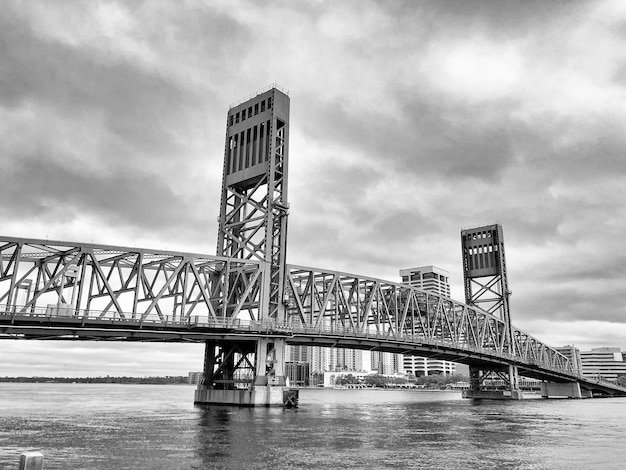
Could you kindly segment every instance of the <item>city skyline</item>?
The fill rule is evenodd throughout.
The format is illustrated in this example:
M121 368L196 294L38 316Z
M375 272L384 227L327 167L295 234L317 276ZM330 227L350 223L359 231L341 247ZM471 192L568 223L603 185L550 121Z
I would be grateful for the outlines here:
M626 259L620 240L626 228L625 171L626 74L625 37L618 24L626 15L622 2L486 2L452 3L414 2L270 3L261 7L252 2L160 3L95 2L87 4L8 1L0 13L3 65L0 69L0 188L2 235L215 254L227 106L275 81L290 90L291 104L288 262L362 274L398 282L398 269L433 264L450 272L451 297L463 302L460 230L499 221L503 227L514 325L553 346L571 344L582 350L605 346L626 348L626 319L622 300L626 292ZM0 376L86 374L148 376L202 369L203 347L198 345L4 341ZM263 28L267 18L284 25L280 30Z

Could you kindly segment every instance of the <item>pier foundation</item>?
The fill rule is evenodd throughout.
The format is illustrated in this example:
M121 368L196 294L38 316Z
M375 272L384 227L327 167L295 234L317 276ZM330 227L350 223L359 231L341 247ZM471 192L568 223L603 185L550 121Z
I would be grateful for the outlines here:
M541 385L541 393L543 398L576 398L591 397L591 394L586 391L583 393L578 382L566 382L562 383L552 382L543 382Z
M521 390L517 389L518 390L464 390L462 394L463 398L480 399L505 400L521 400L524 398Z
M298 391L288 388L284 370L286 342L283 338L260 338L256 340L227 341L219 340L207 341L205 348L204 378L199 384L194 397L194 402L200 404L216 404L242 406L277 406L296 407L298 403Z
M463 390L462 398L488 399L501 400L519 400L523 399L523 393L519 386L518 372L516 367L510 366L507 371L485 371L478 368L469 366L470 386L468 390Z
M34 452L25 452L21 454L20 459L19 466L19 470L42 470L44 462L44 455L40 452Z

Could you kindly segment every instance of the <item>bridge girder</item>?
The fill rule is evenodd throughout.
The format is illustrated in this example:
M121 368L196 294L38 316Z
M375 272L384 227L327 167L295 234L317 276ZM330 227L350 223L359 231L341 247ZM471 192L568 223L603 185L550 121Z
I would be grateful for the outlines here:
M101 319L114 319L148 321L156 319L161 322L190 319L211 320L222 318L242 318L256 320L258 316L263 264L257 261L177 252L43 240L2 237L0 241L0 308L18 314L41 314L53 311L60 316L95 316Z
M0 241L0 309L11 315L14 325L3 330L4 334L35 334L43 338L48 330L49 336L84 339L114 337L101 322L119 322L132 329L145 330L122 335L126 340L155 340L155 334L146 334L145 327L165 327L161 334L166 341L191 340L192 335L186 330L180 336L164 331L173 328L192 328L197 333L208 325L234 328L232 335L245 334L249 325L260 320L258 315L264 262L195 254L122 247L2 237ZM458 351L470 351L523 364L568 372L570 368L567 358L527 333L513 327L512 348L517 354L510 354L504 321L480 309L399 283L322 269L287 265L284 303L287 321L277 325L294 335L288 342L295 344L308 341L306 334L312 331L317 338L338 336L343 346L355 339L367 342L366 349L376 340L390 350L399 349L393 344L404 344L427 356L431 347L441 347L459 362L465 362ZM77 329L66 329L77 319L83 319ZM26 322L20 331L15 321L16 316ZM209 329L197 339L218 333ZM37 323L27 322L29 314ZM447 354L434 348L434 354ZM97 328L91 335L89 328ZM478 362L478 355L470 359Z
M479 308L467 305L431 292L423 291L405 284L391 282L346 273L294 265L287 265L285 296L287 322L297 328L321 330L330 335L335 334L357 333L361 335L373 334L394 341L408 341L435 345L440 343L459 350L471 350L490 351L493 356L509 357L508 361L517 362L531 366L536 365L572 374L571 364L565 356L525 332L513 327L511 337L507 332L507 321Z

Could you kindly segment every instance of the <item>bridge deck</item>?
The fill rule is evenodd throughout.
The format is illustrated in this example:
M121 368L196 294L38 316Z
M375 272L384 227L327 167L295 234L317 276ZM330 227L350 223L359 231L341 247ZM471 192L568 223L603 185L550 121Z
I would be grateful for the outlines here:
M504 370L511 364L518 366L522 375L551 381L585 381L574 373L565 356L527 333L513 327L511 334L501 319L478 308L403 284L329 270L293 265L286 265L284 304L285 316L281 322L266 322L267 314L261 307L266 266L259 262L197 254L43 240L0 237L0 338L202 342L212 338L256 338L266 335L285 337L288 344L376 350L438 358L494 370Z
M518 365L521 374L527 377L558 382L583 381L589 384L605 385L556 369L550 369L537 364L522 361L517 357L504 353L496 353L489 349L458 345L445 341L412 337L405 334L392 335L339 328L320 327L315 328L261 321L247 321L226 318L202 321L197 317L182 319L171 318L146 320L127 318L103 318L97 313L82 312L80 316L55 315L49 312L29 313L16 313L0 311L0 339L76 340L93 341L127 341L203 343L210 339L247 339L254 340L262 336L283 337L292 345L319 346L373 350L430 357L471 365L504 370L511 363Z

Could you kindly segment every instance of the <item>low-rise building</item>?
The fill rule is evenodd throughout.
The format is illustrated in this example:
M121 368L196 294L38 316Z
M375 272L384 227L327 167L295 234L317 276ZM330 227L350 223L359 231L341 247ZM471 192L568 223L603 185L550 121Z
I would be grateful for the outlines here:
M594 348L589 351L581 351L580 354L582 370L582 375L589 378L605 380L615 382L618 376L626 375L626 353L622 352L620 348L612 347L603 347L599 348Z
M197 385L198 384L202 381L203 377L203 372L189 372L188 375L188 383Z
M573 372L578 374L582 374L581 358L581 354L579 349L575 347L570 345L564 346L555 348L558 352L562 354L569 360L572 367Z
M453 362L442 360L433 359L417 356L403 355L403 373L411 374L417 377L433 375L452 375L456 373L456 364Z

